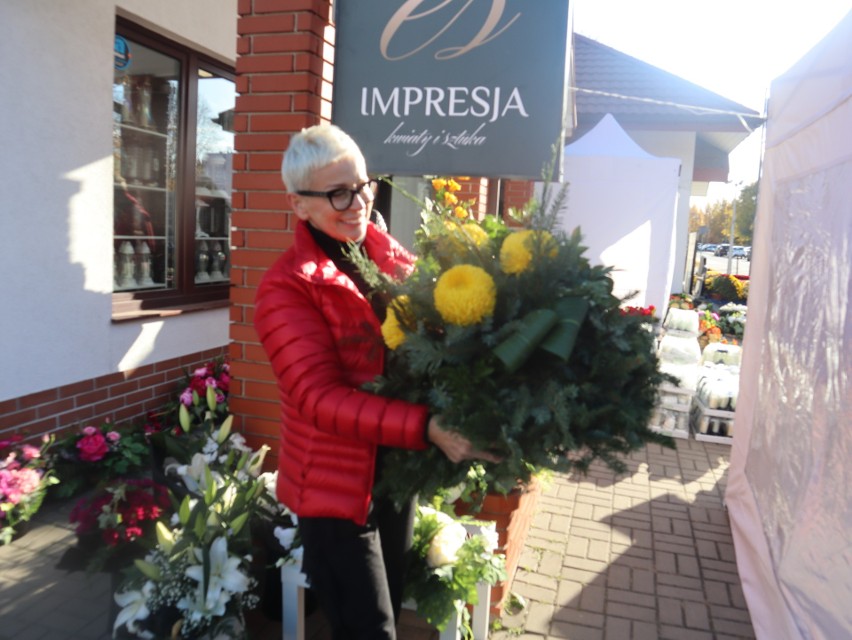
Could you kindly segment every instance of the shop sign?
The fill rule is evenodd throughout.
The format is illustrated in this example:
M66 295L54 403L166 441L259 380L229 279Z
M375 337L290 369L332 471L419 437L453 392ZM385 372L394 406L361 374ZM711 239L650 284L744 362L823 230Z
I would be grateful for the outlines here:
M544 165L552 159L554 145L561 150L565 134L569 28L568 0L360 0L336 3L336 39L332 120L353 136L364 151L370 173L402 175L460 175L540 179ZM556 153L556 161L561 164L562 154ZM560 164L554 177L561 177Z

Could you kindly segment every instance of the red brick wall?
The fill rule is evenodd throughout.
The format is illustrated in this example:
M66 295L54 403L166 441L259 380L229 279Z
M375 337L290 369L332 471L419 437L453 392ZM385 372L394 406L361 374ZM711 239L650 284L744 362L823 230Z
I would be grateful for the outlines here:
M507 180L503 181L504 191L503 196L504 206L504 210L507 214L510 207L520 208L528 202L533 195L533 181Z
M272 370L253 328L253 303L257 285L264 272L291 243L294 219L287 205L280 173L282 155L293 133L330 117L334 28L330 24L331 4L329 0L239 0L238 11L236 130L233 191L231 274L230 355L234 383L230 396L230 406L235 418L235 427L244 433L252 446L271 445L268 466L275 463L279 425L279 400Z
M225 353L222 347L160 362L130 371L114 373L13 399L0 402L0 439L17 432L33 439L43 434L55 433L59 438L65 431L92 424L98 425L108 419L117 424L140 420L150 411L159 410L167 403L176 399L181 381L186 373Z

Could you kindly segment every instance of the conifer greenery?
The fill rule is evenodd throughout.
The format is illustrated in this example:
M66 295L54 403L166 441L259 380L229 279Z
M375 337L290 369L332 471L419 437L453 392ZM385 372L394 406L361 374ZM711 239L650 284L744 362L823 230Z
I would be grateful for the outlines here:
M663 381L646 318L622 313L608 268L589 265L578 229L569 235L556 229L556 217L566 189L561 190L545 209L534 201L514 216L529 231L523 242L503 243L506 238L523 231L490 216L477 223L469 213L462 218L458 203L446 199L446 191L456 181L437 179L435 199L424 204L422 226L416 236L417 267L405 282L391 281L358 251L352 257L370 283L391 300L384 332L389 351L385 373L367 386L376 393L429 405L446 427L456 429L478 446L502 455L502 463L451 463L436 447L423 451L394 450L388 457L382 483L375 488L401 502L417 493L424 499L476 477L487 491L508 492L542 469L584 471L597 458L618 472L625 468L621 457L653 441L671 447L672 441L647 429L659 386ZM473 265L493 280L494 310L477 322L460 325L447 320L436 306L436 293L446 272L458 265ZM482 302L487 287L480 278L460 284L458 299ZM474 224L489 236L470 230Z

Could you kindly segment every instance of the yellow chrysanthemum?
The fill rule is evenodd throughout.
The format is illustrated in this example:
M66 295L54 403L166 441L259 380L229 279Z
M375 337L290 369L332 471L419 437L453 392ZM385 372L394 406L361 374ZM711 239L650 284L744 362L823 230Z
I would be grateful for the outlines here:
M453 209L453 213L456 218L463 219L468 217L468 212L463 206L458 205Z
M458 198L452 193L446 191L443 195L444 204L448 206L455 205L458 203Z
M452 267L441 275L437 281L434 293L435 308L446 322L457 325L466 326L478 323L493 312L496 301L496 286L492 277L482 268L472 265L463 264Z
M558 248L551 235L545 231L537 232L530 229L509 234L505 239L500 251L500 260L502 272L509 274L520 274L528 268L532 259L531 247L533 242L541 242L550 248L547 253L552 257L557 254ZM535 234L541 234L538 239Z
M399 346L404 343L406 337L398 318L397 314L397 310L404 310L408 302L408 296L399 296L388 306L385 320L381 327L382 335L385 343L391 350L395 350Z
M486 245L491 241L486 231L476 223L471 222L463 225L462 228L473 242L479 247Z
M437 192L443 189L447 186L447 181L442 178L436 178L431 181L433 189Z
M447 190L451 192L456 192L461 189L461 185L453 179L448 179L446 185Z

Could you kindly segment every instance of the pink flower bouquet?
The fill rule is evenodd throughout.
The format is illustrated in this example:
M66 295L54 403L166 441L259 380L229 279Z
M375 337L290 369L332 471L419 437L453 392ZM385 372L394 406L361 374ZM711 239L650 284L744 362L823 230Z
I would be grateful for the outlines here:
M16 435L0 441L0 544L8 544L19 530L21 524L30 520L40 507L48 486L56 482L47 466L45 453L51 442L46 437L39 446L24 442L22 436Z
M130 428L119 428L111 422L105 422L100 426L88 425L59 441L53 451L51 462L60 482L56 492L59 497L73 496L83 490L114 478L137 472L150 466L149 449L143 430Z

